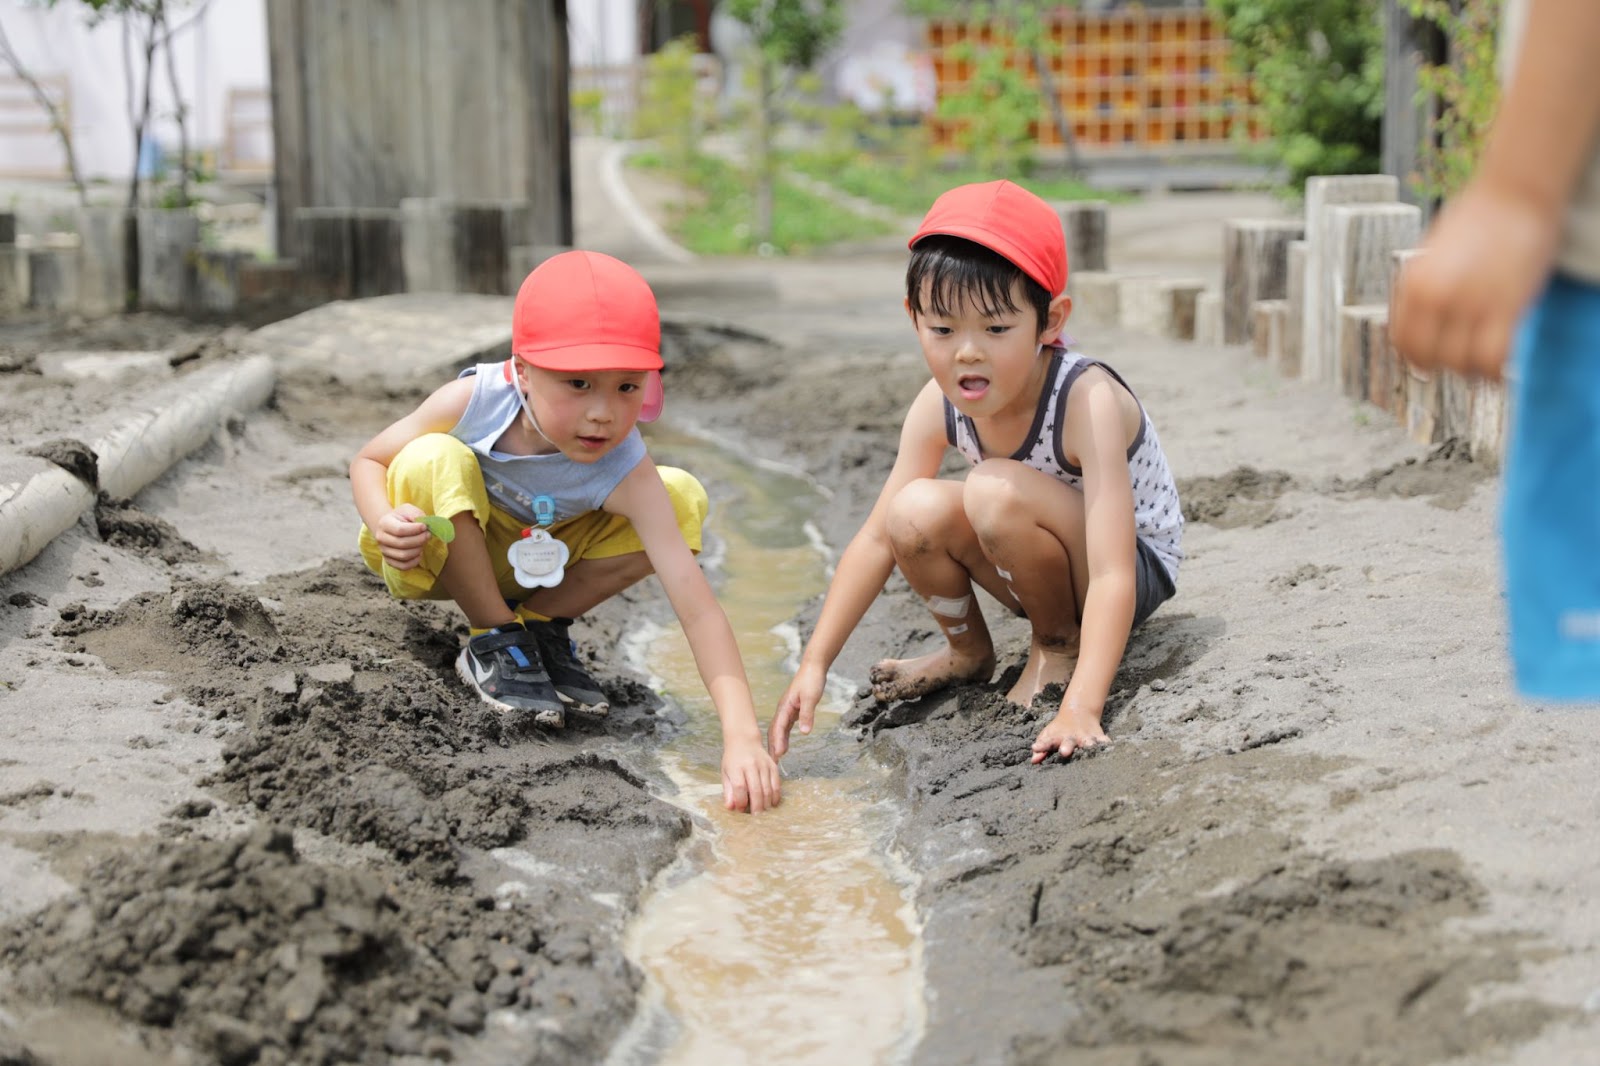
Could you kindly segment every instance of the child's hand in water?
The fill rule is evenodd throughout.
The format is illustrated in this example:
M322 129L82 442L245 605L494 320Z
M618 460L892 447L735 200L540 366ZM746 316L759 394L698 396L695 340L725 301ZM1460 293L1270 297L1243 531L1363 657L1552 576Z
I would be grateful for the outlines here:
M379 520L377 528L372 531L384 559L396 570L405 570L415 567L421 558L424 546L431 535L426 525L417 520L426 513L415 505L407 503L400 505Z
M816 708L824 692L826 672L811 670L803 666L791 682L778 705L777 711L769 727L769 744L773 757L781 759L788 749L790 733L797 723L802 733L809 734L813 728Z
M725 744L721 768L723 781L724 804L727 809L755 813L777 806L781 800L778 766L762 745L758 736L748 740L733 740Z

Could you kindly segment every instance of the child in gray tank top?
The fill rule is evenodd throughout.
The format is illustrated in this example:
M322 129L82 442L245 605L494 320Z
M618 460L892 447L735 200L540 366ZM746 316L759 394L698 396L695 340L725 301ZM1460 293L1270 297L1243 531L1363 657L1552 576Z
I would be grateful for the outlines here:
M708 500L700 483L684 471L653 465L635 424L660 411L660 325L654 296L638 272L607 255L574 251L550 258L526 278L515 299L511 360L472 367L370 441L350 465L352 488L364 524L359 539L364 560L398 598L453 599L466 616L472 633L456 662L457 674L479 698L501 711L527 716L547 727L560 727L569 711L601 715L609 708L601 687L577 658L566 630L572 620L653 572L658 576L677 613L722 725L724 803L731 809L760 811L780 801L778 767L763 745L749 685L730 625L696 561Z
M989 682L996 666L994 645L972 588L976 583L1032 623L1030 654L1007 699L1027 707L1051 682L1066 686L1061 702L1030 748L1033 763L1105 742L1102 711L1131 630L1175 592L1184 529L1175 482L1151 420L1128 386L1109 367L1066 349L1061 332L1071 308L1064 236L1056 213L1039 198L1008 181L958 187L937 199L911 243L906 305L932 376L906 413L897 459L870 515L841 556L812 637L768 731L771 751L781 758L794 725L809 733L830 665L896 566L926 603L944 638L941 647L917 659L880 661L871 671L873 693L881 700L914 699L954 682ZM937 477L947 450L953 446L974 465L963 482Z

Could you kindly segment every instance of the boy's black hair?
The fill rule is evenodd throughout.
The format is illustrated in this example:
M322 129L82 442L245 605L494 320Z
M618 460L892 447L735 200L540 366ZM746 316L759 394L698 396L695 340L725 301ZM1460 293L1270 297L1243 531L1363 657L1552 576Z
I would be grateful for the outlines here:
M924 283L928 283L929 297L928 311L937 316L950 316L965 299L986 315L993 316L1021 310L1013 300L1013 285L1019 278L1023 281L1028 302L1035 312L1039 331L1047 324L1051 296L1042 286L1009 260L985 246L964 238L935 234L918 241L912 249L906 275L907 300L912 313L921 317L925 312L922 300Z

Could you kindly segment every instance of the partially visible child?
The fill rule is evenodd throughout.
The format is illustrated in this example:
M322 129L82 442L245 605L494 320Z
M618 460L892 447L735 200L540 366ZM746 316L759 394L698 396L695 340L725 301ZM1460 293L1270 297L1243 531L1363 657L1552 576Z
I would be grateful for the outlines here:
M994 647L972 585L1029 619L1033 631L1028 658L1007 699L1026 706L1050 683L1066 684L1059 709L1031 746L1033 763L1105 742L1102 712L1131 631L1175 591L1183 524L1175 485L1151 421L1125 382L1108 366L1067 348L1061 332L1071 309L1064 236L1057 214L1037 196L1007 181L961 186L938 198L910 243L906 306L932 376L905 416L896 461L872 511L839 560L817 624L768 732L772 753L781 758L794 725L809 733L830 665L897 565L944 635L944 645L916 659L880 661L871 671L872 690L880 700L913 699L954 682L988 682L996 666ZM947 448L955 448L974 465L963 482L937 478Z
M1395 292L1391 331L1399 352L1414 364L1498 380L1511 356L1509 383L1512 415L1503 480L1502 522L1511 657L1517 687L1527 697L1600 702L1600 65L1600 14L1591 0L1510 0L1505 9L1502 55L1506 89L1478 168L1468 185L1446 205L1424 242L1425 254L1406 264Z
M364 446L349 468L354 497L364 523L359 539L363 558L397 598L452 599L465 614L472 632L455 665L464 683L496 709L531 713L542 725L560 727L569 708L599 714L607 710L604 694L576 657L567 633L570 621L654 571L668 595L722 723L724 805L758 812L780 801L778 768L764 748L749 685L730 625L695 559L708 506L705 490L689 473L653 464L635 424L660 414L660 325L655 299L645 280L626 264L600 253L573 251L548 259L525 279L514 302L511 360L470 367Z

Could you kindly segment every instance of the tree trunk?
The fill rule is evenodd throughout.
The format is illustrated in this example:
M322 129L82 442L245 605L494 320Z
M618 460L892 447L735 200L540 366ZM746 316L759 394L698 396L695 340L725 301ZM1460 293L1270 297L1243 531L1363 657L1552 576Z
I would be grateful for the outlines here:
M59 106L50 96L39 81L24 67L12 47L2 27L0 27L0 58L4 58L14 75L26 84L35 100L47 113L51 128L62 145L70 179L78 195L80 205L87 205L86 187L78 167L72 135L67 116L63 115Z
M758 242L771 242L773 231L774 199L771 139L772 110L772 75L770 62L766 55L757 52L757 71L758 81L754 169L756 201L755 206L755 232Z
M129 113L133 131L134 161L129 188L124 249L126 274L128 288L126 307L130 311L138 308L140 289L140 265L137 214L139 206L141 149L150 116L154 59L158 36L157 29L164 16L164 0L156 0L155 7L148 16L148 24L144 26L143 57L144 80L142 98L137 111ZM124 20L124 56L131 109L133 79L132 60L127 51L127 43L133 16L131 12Z
M178 178L177 200L174 206L185 208L189 206L189 181L190 169L186 117L187 111L178 77L172 41L173 31L168 29L164 6L158 15L166 61L169 84L174 100L175 111L174 115L179 134Z

